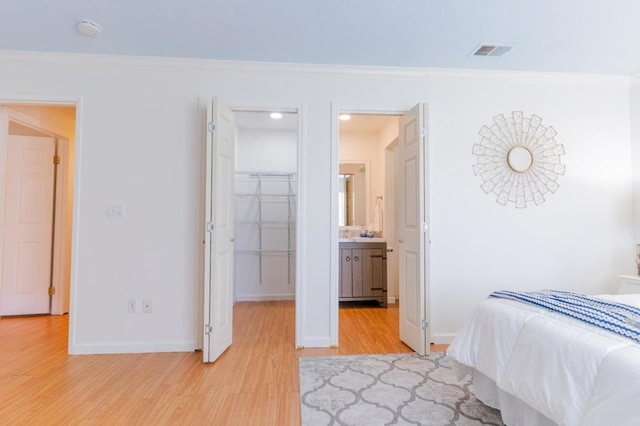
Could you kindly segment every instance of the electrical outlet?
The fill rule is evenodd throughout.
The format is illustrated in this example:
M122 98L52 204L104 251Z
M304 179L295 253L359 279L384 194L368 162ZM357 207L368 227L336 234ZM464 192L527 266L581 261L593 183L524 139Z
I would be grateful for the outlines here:
M152 303L151 299L143 299L142 304L142 312L145 313L152 313Z
M130 299L132 298L128 299L128 312L131 313L136 313L137 303L136 304L136 299Z
M124 205L120 204L109 204L107 207L107 213L108 219L114 220L113 219L119 220L124 219Z

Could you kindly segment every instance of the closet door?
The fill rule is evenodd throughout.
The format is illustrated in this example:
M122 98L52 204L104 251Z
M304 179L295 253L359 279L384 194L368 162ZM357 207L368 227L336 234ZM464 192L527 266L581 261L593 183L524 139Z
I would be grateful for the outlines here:
M235 124L233 112L218 99L214 98L208 109L206 156L205 232L204 315L203 362L213 362L231 345L232 339L234 247L233 231L234 227L234 146Z

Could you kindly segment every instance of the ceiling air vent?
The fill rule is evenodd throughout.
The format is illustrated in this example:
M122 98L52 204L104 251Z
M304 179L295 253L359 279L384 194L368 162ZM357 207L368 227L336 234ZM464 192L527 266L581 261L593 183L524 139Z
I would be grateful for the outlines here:
M511 50L513 46L505 45L488 45L482 44L473 51L472 56L503 56Z

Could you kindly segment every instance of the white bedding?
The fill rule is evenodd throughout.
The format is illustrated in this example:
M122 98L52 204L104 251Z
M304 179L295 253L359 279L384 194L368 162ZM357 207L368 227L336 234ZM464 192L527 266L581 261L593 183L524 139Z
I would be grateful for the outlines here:
M478 371L494 382L499 389L515 397L559 425L597 425L640 425L640 344L621 336L577 320L530 305L503 299L488 299L483 301L449 348L447 354L460 363ZM604 295L598 297L640 307L640 294L628 295Z

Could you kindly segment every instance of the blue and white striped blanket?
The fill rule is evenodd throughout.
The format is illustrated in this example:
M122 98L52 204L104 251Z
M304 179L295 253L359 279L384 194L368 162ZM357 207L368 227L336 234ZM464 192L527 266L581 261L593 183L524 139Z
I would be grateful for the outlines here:
M640 308L619 303L612 302L581 294L563 291L548 290L533 292L498 291L491 294L488 298L495 298L508 299L530 304L563 314L634 340L640 343Z

